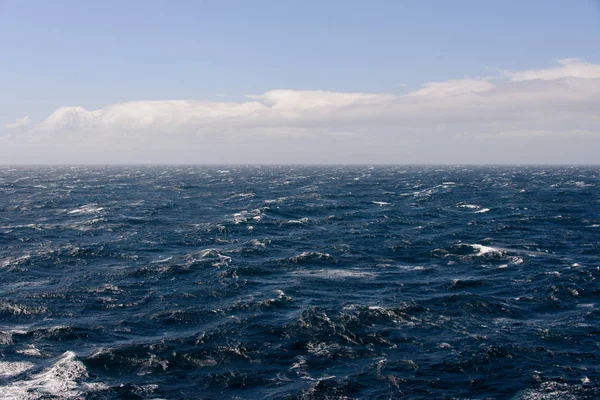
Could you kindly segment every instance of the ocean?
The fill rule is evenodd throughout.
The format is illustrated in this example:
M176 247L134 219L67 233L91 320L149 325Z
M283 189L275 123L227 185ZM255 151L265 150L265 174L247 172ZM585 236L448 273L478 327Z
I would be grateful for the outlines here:
M102 166L2 167L0 176L0 399L600 399L600 166Z

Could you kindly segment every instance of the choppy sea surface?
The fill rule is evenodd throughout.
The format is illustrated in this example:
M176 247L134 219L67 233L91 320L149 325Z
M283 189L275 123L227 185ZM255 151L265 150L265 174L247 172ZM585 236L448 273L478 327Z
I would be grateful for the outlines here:
M250 166L6 167L0 167L0 397L6 399L479 399L600 399L600 167L332 166Z

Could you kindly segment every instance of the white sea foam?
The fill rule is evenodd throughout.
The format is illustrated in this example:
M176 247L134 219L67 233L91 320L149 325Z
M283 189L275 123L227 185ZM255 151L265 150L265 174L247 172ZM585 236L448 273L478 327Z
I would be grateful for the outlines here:
M304 217L303 218L296 220L289 220L285 222L288 224L306 224L309 220L308 218Z
M257 222L261 220L263 216L262 211L258 209L254 209L250 211L244 210L233 214L233 223L238 224L253 221Z
M484 208L482 209L474 212L477 213L485 213L491 210L488 208Z
M257 239L252 239L247 243L249 244L256 247L265 247L267 243L268 245L270 242L270 240L269 239L265 239L262 241L261 241Z
M30 362L12 362L0 361L0 378L4 378L4 379L12 377L30 369L36 365Z
M291 370L301 368L306 364L306 360L304 357L300 356L298 356L298 361L291 366L290 369Z
M522 257L510 257L510 263L513 265L519 265L523 263L524 261Z
M82 224L88 225L92 225L101 222L105 222L105 219L103 218L96 218L92 219L82 222Z
M36 357L42 357L43 355L39 349L38 349L33 345L27 345L27 349L16 350L17 354L22 354L27 356Z
M68 210L68 214L89 214L98 213L104 210L104 208L103 207L99 207L98 208L96 204L88 204L80 207L76 209L69 211Z
M431 188L433 189L426 189L419 191L417 191L413 192L413 196L419 198L429 197L430 196L436 192L435 189Z
M504 253L504 250L499 248L492 247L486 246L479 244L472 244L470 245L473 249L478 250L477 256L482 256L488 254L500 254L500 255Z
M576 394L580 386L571 385L564 383L550 381L542 383L537 389L527 389L517 394L513 399L524 400L576 400L580 397Z
M3 398L7 400L20 400L27 399L31 400L52 397L52 398L71 399L83 398L85 393L91 391L106 389L107 387L102 384L87 384L80 382L89 375L82 362L76 359L75 353L68 351L63 354L54 364L42 372L30 375L27 379L11 382L7 385L0 388ZM20 371L13 374L13 376L26 371L32 368L34 364L28 363L10 363L13 371Z
M421 271L427 269L423 266L398 266L399 269L406 271Z
M372 203L382 206L386 205L390 205L392 203L380 201L372 201Z
M510 266L519 265L524 262L523 258L519 257L510 257L510 263L506 264L503 264L497 267L500 269L508 268Z
M199 252L201 259L215 259L212 265L215 267L223 267L228 266L232 259L231 257L222 254L216 249L212 248L210 249L205 249ZM191 262L199 261L192 257L193 258L189 261Z
M294 262L302 262L309 259L324 260L328 260L332 259L331 255L327 253L315 252L303 252L291 258L290 260Z
M320 269L318 270L306 270L298 271L294 272L295 275L312 276L325 279L333 279L356 278L369 278L377 275L374 273L368 272L355 270L333 269Z
M247 192L249 193L236 193L225 199L226 201L229 200L246 198L250 198L255 196L255 193L251 192Z
M480 207L479 205L471 204L460 203L455 207L460 208L477 209L481 208Z
M0 268L3 268L11 266L15 266L20 264L26 261L31 258L31 255L27 254L22 256L11 258L7 258L0 260Z
M0 301L0 311L14 315L35 315L42 314L48 312L47 308L42 306L40 307L31 307L23 305L16 303L12 303L5 301Z
M330 343L313 341L307 344L307 348L308 352L316 356L325 357L332 357L336 351L337 351L342 347L338 344L333 342Z
M169 261L173 259L173 258L171 255L170 257L159 259L152 261L152 263L164 263Z

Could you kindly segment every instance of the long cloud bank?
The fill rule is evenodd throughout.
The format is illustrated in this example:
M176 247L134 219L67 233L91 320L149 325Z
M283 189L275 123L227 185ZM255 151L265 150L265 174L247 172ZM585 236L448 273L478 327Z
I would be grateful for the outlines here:
M318 91L274 90L258 95L249 95L245 102L215 102L184 100L162 101L139 101L114 104L98 110L87 110L82 107L61 107L38 124L25 117L8 124L0 132L0 163L599 163L600 156L600 66L575 59L564 59L547 69L519 71L500 71L498 76L478 79L462 79L428 83L417 90L403 95Z

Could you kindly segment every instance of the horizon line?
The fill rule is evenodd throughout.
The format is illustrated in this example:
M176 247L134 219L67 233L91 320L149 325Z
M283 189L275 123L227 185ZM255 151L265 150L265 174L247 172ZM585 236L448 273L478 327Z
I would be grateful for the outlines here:
M573 166L600 167L600 163L595 164L585 163L164 163L161 162L157 163L38 163L18 163L6 164L0 163L0 167L71 167L84 166L113 167L144 166L201 167L215 167L230 166L241 167L248 166L263 167L286 166L368 166L450 166L454 167L461 166L480 166L484 167L499 166L512 166L571 167Z

